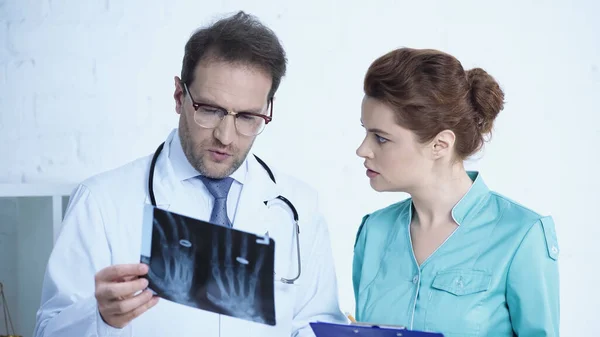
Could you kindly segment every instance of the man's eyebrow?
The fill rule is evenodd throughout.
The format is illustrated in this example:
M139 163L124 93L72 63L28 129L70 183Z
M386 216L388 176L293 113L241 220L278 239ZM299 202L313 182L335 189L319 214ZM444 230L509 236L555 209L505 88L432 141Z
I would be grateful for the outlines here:
M224 107L223 107L213 100L200 95L197 97L195 97L197 103L210 105L218 108L225 109ZM260 108L246 109L239 111L235 111L238 112L248 112L253 113L260 114L263 112L264 108L262 107Z

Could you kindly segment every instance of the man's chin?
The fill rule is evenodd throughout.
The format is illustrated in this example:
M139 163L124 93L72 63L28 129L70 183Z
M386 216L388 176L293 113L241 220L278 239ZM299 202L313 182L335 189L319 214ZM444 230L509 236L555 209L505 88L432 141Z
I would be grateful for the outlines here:
M218 169L214 167L212 167L202 172L204 176L215 179L219 179L224 178L230 175L233 173L230 168Z
M204 161L203 169L201 173L207 177L217 179L224 178L231 175L235 170L233 167L233 164L231 160L217 162L210 160Z

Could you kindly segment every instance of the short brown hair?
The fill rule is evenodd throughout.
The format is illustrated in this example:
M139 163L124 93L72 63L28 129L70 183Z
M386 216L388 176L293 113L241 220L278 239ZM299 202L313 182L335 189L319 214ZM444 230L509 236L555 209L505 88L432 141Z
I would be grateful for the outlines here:
M185 45L181 74L182 82L190 86L194 79L194 71L199 62L207 60L214 61L222 61L233 64L255 66L271 75L272 85L267 99L272 99L278 89L282 78L286 75L287 58L284 48L275 33L254 16L239 10L236 14L223 18L208 26L200 28L194 32Z
M392 51L378 58L370 65L364 80L364 90L366 95L388 104L396 113L396 119L399 125L415 132L420 142L424 143L430 141L442 130L452 130L456 135L455 154L463 160L481 149L485 141L484 136L491 133L494 120L504 105L504 93L494 78L481 68L476 68L466 71L455 57L440 51L429 49L400 48Z

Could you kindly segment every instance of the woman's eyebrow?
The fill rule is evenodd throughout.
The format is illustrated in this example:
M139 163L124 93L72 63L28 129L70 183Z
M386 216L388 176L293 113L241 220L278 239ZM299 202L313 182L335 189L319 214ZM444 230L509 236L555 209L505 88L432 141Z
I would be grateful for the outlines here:
M381 134L390 135L389 133L378 128L369 128L368 131L370 132L377 133Z

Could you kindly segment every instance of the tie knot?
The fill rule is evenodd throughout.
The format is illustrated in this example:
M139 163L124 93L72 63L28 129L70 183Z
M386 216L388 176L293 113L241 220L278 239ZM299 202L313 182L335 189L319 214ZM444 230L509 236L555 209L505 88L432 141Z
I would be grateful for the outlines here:
M199 176L200 180L202 180L205 185L210 193L212 194L215 199L219 199L226 198L228 194L230 188L234 178L229 177L218 179L209 178L204 176Z

